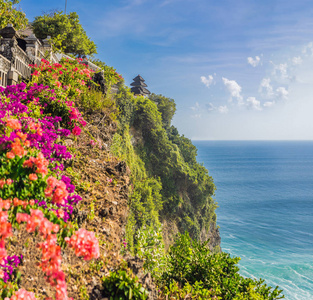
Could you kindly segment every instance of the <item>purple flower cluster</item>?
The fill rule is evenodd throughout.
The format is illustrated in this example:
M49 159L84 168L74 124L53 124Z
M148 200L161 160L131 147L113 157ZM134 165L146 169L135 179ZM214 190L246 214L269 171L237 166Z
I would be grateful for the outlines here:
M63 175L61 179L66 185L66 188L69 193L69 196L65 200L66 204L57 204L56 206L60 209L62 210L63 214L62 219L66 222L69 220L71 215L73 211L73 205L75 205L80 201L82 200L81 196L77 195L79 194L74 194L75 188L75 186L71 184L71 180L68 176ZM48 208L46 201L41 201L35 200L35 203L39 206L44 208ZM57 209L50 209L54 211L55 211L58 216L59 214L59 210Z
M71 120L77 119L80 115L78 111L74 106L73 102L57 100L55 96L54 90L50 90L48 86L34 84L27 88L23 82L19 84L5 88L0 88L0 126L2 123L4 134L0 134L0 144L5 149L9 145L18 137L15 130L6 135L7 127L5 122L6 118L17 117L23 126L23 134L27 134L27 139L30 143L30 147L40 150L43 155L50 163L50 168L55 171L64 170L63 162L72 158L72 156L65 146L58 142L61 138L71 135L71 131L66 128L57 128L56 124L62 123L62 117L57 115L45 114L45 104L55 101L59 104L61 108L68 107L68 113ZM70 217L73 211L73 205L77 204L82 198L78 195L74 193L75 186L71 184L71 179L63 175L61 179L65 184L69 194L64 204L57 204L58 209L52 208L48 208L46 201L42 200L41 201L35 200L35 203L39 206L53 211L66 222ZM30 104L36 104L37 109L39 107L42 114L40 118L33 117L34 112Z
M4 263L5 264L0 264L0 266L3 272L3 281L6 282L11 279L14 271L22 261L23 257L23 255L17 256L18 255L15 255L11 256L7 256L7 257L3 259Z

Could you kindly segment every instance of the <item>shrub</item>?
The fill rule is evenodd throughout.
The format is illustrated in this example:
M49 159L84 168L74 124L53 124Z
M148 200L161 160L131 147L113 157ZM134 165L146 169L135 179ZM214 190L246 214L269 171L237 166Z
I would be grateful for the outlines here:
M123 300L127 299L138 300L147 299L148 294L147 292L138 281L138 278L133 276L129 271L123 270L119 270L115 272L111 272L109 276L108 276L103 279L103 283L104 293L108 296L110 300Z
M258 299L271 300L284 298L278 287L274 288L266 286L263 280L254 280L249 278L245 278L239 274L239 268L237 264L240 258L233 258L227 253L211 253L207 245L208 242L202 243L198 241L193 241L187 232L183 235L180 235L173 246L170 247L167 258L167 267L161 278L161 282L165 287L164 291L172 289L169 283L176 282L182 289L187 283L192 286L201 284L204 289L214 291L215 296L220 297L225 300L238 299Z

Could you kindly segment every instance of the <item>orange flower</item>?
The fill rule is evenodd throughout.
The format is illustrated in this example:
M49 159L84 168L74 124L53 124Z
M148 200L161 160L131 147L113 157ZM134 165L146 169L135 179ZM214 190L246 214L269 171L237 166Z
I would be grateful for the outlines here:
M25 141L27 137L27 134L23 134L23 133L19 131L20 132L15 133L18 134L16 135L20 137L22 141Z
M15 130L19 130L21 129L21 125L19 121L16 119L9 119L6 121L6 125L11 128Z
M7 158L12 159L16 156L15 155L14 153L10 151L10 153L9 151L6 155Z
M22 157L27 154L27 152L23 147L22 145L21 147L20 139L16 138L15 138L14 142L11 144L12 148L12 152L16 155L20 157Z
M37 175L33 173L29 175L29 179L32 181L34 181L38 179Z
M5 180L3 179L1 179L0 182L0 188L2 189L5 184Z

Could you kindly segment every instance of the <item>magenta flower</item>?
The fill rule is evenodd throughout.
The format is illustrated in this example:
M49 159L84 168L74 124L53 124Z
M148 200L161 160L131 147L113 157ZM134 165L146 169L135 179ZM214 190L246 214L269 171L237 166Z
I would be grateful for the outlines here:
M76 126L75 126L72 131L72 134L76 136L80 135L81 131L80 127Z

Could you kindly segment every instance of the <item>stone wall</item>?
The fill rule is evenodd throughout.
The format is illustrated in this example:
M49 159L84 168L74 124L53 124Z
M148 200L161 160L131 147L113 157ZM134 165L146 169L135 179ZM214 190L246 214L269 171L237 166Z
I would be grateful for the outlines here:
M46 57L48 59L52 60L56 57L53 55L52 48L48 41L40 41L33 35L32 35L24 39L22 39L12 25L8 25L8 26L0 30L0 34L2 37L0 40L0 75L1 73L0 85L3 87L18 83L19 78L26 79L30 78L31 74L31 68L28 66L35 63L40 64L42 58Z
M32 34L25 38L21 38L21 37L11 24L0 30L0 50L0 86L5 87L9 85L13 85L18 83L19 79L29 79L31 75L31 71L30 64L35 64L40 65L43 58L53 63L57 63L63 58L74 59L62 53L54 53L50 42L49 41L50 37L44 40L37 39L35 35ZM102 69L86 59L81 62L89 66L88 67L94 71L94 81L99 84L102 90L106 90L104 83L104 74ZM111 92L116 93L117 91L117 86L111 86Z

